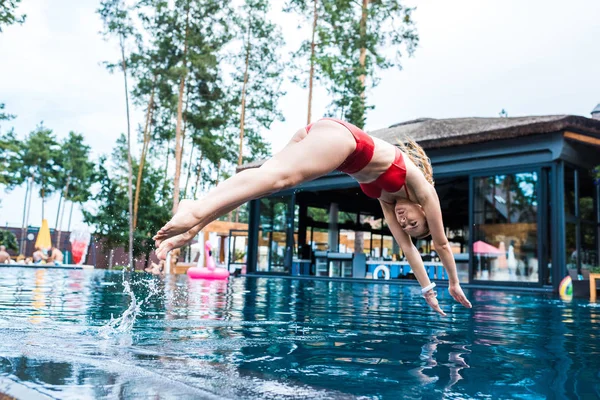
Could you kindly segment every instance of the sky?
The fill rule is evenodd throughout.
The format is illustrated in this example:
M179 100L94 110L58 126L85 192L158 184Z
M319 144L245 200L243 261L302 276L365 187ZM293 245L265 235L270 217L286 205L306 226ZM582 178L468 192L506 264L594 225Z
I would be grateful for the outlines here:
M390 69L379 73L380 84L367 92L367 101L376 107L367 114L366 131L417 118L496 117L503 108L511 116L565 114L589 116L591 111L600 101L600 22L600 2L596 0L453 0L411 0L410 4L417 6L414 17L420 38L419 45L413 56L402 60L402 70ZM83 133L95 156L110 154L117 138L126 128L122 75L108 73L100 62L118 59L117 43L105 41L99 33L103 26L97 14L98 0L26 0L19 10L28 15L25 25L7 27L0 35L0 103L5 103L7 112L17 115L16 119L2 126L3 131L12 126L21 138L42 122L62 139L71 131ZM286 81L282 87L286 92L279 103L286 121L274 123L264 135L275 151L281 149L293 134L306 123L307 90ZM21 226L25 187L8 192L0 189L0 225ZM292 51L307 36L307 30L297 30L298 21L295 17L273 11L274 18L282 27L288 51ZM330 101L324 88L317 86L313 103L314 120L324 114ZM30 219L30 225L38 226L41 221L41 199L34 197ZM46 201L46 210L51 228L55 225L58 195ZM76 207L73 217L72 228L82 223L81 212ZM143 109L133 111L134 127L143 120Z

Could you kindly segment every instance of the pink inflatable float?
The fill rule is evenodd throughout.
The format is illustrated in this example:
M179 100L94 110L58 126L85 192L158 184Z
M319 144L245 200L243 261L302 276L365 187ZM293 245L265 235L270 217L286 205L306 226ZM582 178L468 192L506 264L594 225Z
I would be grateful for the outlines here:
M209 241L205 241L205 249L207 256L207 267L192 267L187 270L187 274L190 278L195 279L201 279L214 280L227 279L230 275L228 270L224 268L217 268L214 260L212 256L211 246Z

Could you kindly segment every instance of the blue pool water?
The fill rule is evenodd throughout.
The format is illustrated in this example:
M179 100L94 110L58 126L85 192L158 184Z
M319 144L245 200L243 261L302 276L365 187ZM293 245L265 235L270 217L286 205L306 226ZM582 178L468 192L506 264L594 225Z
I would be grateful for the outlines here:
M235 278L227 282L188 281L187 276L169 276L162 280L137 273L131 277L135 303L124 287L121 272L2 268L0 282L0 391L20 398L105 399L119 398L188 399L217 398L248 399L355 399L483 398L488 399L600 398L600 304L579 300L565 302L550 295L474 290L466 291L474 306L470 311L452 302L445 290L440 290L440 301L450 317L440 318L429 311L413 286L349 283L271 278Z

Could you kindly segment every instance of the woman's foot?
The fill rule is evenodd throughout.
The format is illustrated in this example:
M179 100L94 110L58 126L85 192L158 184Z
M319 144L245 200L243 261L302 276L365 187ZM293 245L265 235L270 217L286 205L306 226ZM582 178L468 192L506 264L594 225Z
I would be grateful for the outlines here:
M161 228L153 238L156 242L158 247L164 240L186 232L201 222L194 211L197 207L197 202L192 200L182 200L179 204L177 211L170 221Z
M168 252L174 249L180 248L192 240L198 233L201 229L201 225L197 225L188 231L184 233L177 235L165 240L158 242L159 244L157 249L155 253L160 260L166 260Z

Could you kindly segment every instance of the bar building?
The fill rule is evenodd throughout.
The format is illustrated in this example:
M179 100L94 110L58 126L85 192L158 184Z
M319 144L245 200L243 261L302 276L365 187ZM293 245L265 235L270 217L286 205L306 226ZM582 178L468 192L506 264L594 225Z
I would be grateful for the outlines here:
M413 138L424 148L431 159L448 237L452 245L461 282L467 287L471 284L555 289L570 269L583 269L599 265L600 215L600 186L591 173L600 162L600 103L592 113L592 118L568 115L491 118L421 119L396 124L369 134L391 143L405 136ZM249 203L250 212L246 255L247 273L304 275L345 278L367 278L388 274L391 279L411 279L411 272L384 222L378 201L364 195L355 181L345 174L334 172L321 178ZM415 244L422 254L431 279L446 279L429 240L418 240ZM257 167L260 163L246 164L242 169Z

